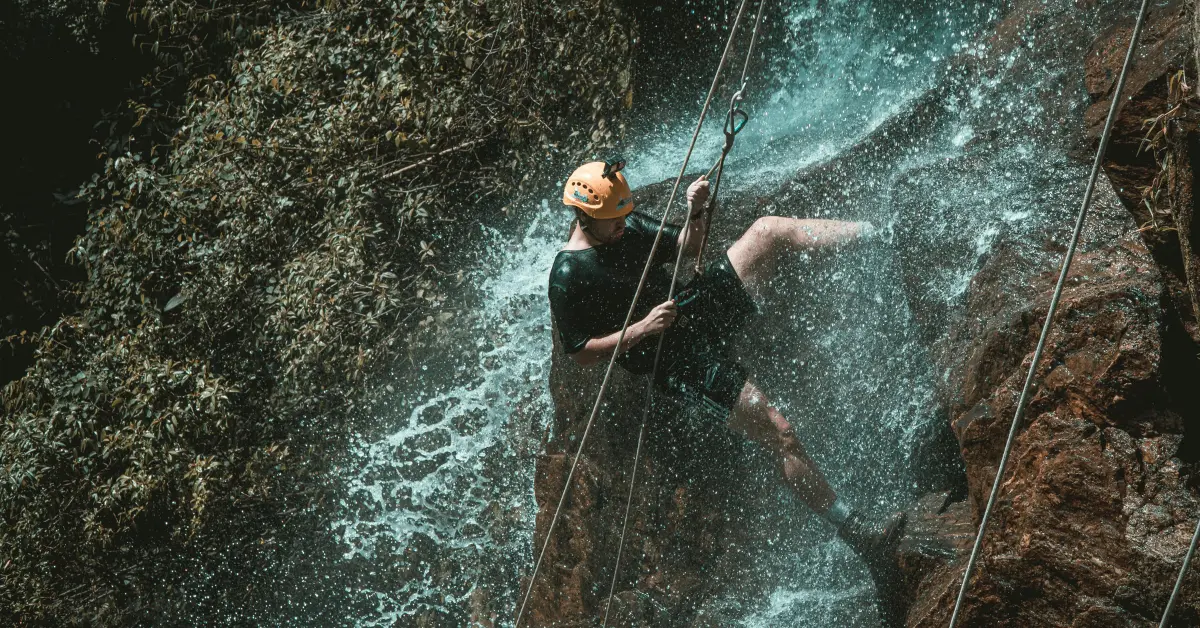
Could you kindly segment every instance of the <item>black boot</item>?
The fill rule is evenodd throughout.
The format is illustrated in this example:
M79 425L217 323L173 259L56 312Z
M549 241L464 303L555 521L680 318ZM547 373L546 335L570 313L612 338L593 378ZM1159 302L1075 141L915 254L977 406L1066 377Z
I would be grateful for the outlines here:
M902 512L895 513L880 526L872 525L860 511L852 510L846 521L836 529L838 536L869 566L881 563L894 563L896 559L896 552L906 521L906 514Z
M896 512L879 526L873 525L859 511L852 511L843 524L838 527L837 534L864 562L876 585L879 612L885 626L891 627L902 626L906 609L903 578L899 565L897 551L904 529L907 515L903 512Z

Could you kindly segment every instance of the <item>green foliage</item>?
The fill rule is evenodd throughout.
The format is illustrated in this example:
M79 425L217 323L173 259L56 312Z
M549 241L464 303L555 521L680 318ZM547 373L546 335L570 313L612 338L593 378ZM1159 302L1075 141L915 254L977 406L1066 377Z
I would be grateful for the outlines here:
M630 94L630 32L618 10L605 2L425 0L327 1L316 7L264 2L215 3L148 0L125 8L162 64L124 111L133 137L111 144L102 169L81 192L91 205L88 227L70 255L87 269L80 312L38 333L39 355L26 377L5 388L0 445L0 575L0 614L26 620L125 622L128 604L160 584L151 556L263 531L214 528L216 522L253 511L270 521L311 477L318 477L346 437L349 413L385 366L404 348L413 329L441 304L443 241L473 221L515 201L540 170L606 147L622 129L619 118ZM190 79L181 107L156 101L161 74ZM236 50L218 73L213 51L225 44Z

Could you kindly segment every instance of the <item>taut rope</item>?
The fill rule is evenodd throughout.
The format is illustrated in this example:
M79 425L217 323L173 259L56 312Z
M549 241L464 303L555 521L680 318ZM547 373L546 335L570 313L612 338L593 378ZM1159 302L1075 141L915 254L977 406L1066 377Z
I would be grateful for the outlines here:
M1111 133L1127 75L1143 24L1149 0L1143 0L1134 28L1122 70L1112 96L1112 100L1081 207L1079 211L1069 247L1065 255L1059 276L1026 380L1023 387L991 491L962 581L949 625L952 628L956 626L963 602L975 567L992 510L994 506L1017 432L1022 421L1028 399L1028 395L1050 331L1065 282L1081 233Z
M1198 521L1196 528L1185 556L1170 598L1160 621L1159 628L1166 628L1169 619L1181 589L1192 558L1196 549L1198 540L1200 540L1200 521Z
M537 560L514 625L519 628L539 571L570 487L572 479L587 441L588 436L598 414L611 377L614 366L650 271L669 215L704 121L706 117L721 74L726 64L730 50L748 0L742 0L739 10L732 27L712 84L707 95L680 172L675 181L631 304L619 334L616 347L611 356L594 405L587 422L557 505ZM679 263L677 258L676 269L677 274ZM673 277L672 290L675 282Z
M601 628L607 628L610 611L620 570L621 559L626 536L642 446L652 404L654 384L660 364L661 354L665 337L665 332L659 336L652 370L646 382L646 396L631 475L617 555ZM735 136L745 124L745 114L741 112L742 120L740 125L736 124L738 111L735 104L741 100L746 86L746 74L761 25L766 0L761 0L745 61L739 89L732 98L725 125L725 144L718 162L706 175L711 178L714 169L718 176L706 205L706 227L697 255L697 273L702 258L704 245L707 240L707 227L711 225L713 203L717 193L725 159L733 145ZM668 293L668 300L673 299L685 246L679 246ZM746 4L743 0L726 46L726 55L729 50ZM713 89L717 85L725 60L724 55L714 78ZM685 236L689 231L693 212L689 211L683 228ZM677 187L684 174L687 163L687 158L676 182ZM699 124L696 130L697 135L700 129ZM696 138L694 134L693 146Z

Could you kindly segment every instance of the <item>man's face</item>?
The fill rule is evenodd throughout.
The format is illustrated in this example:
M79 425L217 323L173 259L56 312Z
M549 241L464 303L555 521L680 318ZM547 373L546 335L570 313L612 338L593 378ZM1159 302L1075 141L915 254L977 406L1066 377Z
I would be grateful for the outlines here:
M604 243L613 243L621 239L625 229L625 216L611 219L594 220L588 233L594 238Z

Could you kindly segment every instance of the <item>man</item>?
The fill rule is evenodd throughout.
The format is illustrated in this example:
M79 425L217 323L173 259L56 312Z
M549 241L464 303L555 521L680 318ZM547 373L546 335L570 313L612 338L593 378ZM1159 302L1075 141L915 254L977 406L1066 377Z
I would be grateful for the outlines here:
M667 331L656 385L668 392L697 399L728 414L728 425L774 453L787 484L797 497L836 527L840 537L876 572L890 560L904 522L903 514L894 515L885 525L873 526L836 494L794 434L790 425L732 356L727 343L728 331L749 321L757 310L751 294L760 292L782 257L802 251L837 247L861 236L870 225L864 223L766 216L758 219L740 239L670 300L666 299L670 281L669 268L681 246L686 257L695 256L705 228L700 216L709 196L709 182L702 177L688 187L687 200L692 217L688 231L669 225L665 230L635 314L619 348L618 338L658 228L658 221L633 211L634 204L629 186L617 163L593 162L579 167L567 180L562 201L577 211L569 239L554 261L549 282L550 304L565 352L580 365L595 364L618 352L618 364L636 374L651 372L659 334Z

